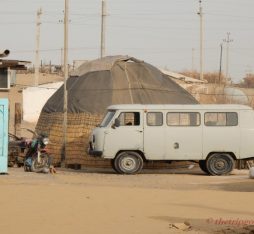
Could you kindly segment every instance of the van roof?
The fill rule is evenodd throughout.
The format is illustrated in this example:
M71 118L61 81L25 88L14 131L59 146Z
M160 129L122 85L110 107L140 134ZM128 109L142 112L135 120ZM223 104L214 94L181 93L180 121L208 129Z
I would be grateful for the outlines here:
M172 109L177 110L254 110L250 107L245 105L227 104L187 104L183 105L169 104L119 104L117 105L112 105L108 107L108 109L113 110L120 110L118 109L125 110L140 110L144 109L153 110L168 110Z

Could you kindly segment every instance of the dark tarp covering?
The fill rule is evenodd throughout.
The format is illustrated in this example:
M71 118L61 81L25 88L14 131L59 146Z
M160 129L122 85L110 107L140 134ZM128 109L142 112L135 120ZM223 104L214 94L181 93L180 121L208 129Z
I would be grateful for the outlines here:
M86 63L77 70L75 76L71 76L67 81L68 99L68 113L80 113L85 112L102 114L109 105L116 104L129 104L133 103L138 104L197 104L198 102L185 90L168 77L162 73L156 68L151 65L133 58L125 56L116 56L112 57L107 57ZM63 112L63 85L48 101L41 112Z

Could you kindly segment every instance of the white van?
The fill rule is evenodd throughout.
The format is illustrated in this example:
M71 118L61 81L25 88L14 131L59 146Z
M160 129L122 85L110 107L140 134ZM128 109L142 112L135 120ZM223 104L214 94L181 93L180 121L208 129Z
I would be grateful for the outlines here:
M241 159L254 159L254 112L252 108L242 105L177 105L148 105L133 104L129 105L116 105L110 106L104 118L99 126L93 130L89 143L89 155L112 160L113 167L118 173L127 174L134 174L140 172L143 166L143 161L153 160L174 161L178 160L191 161L199 161L200 168L209 175L223 175L228 174L234 169L236 161Z

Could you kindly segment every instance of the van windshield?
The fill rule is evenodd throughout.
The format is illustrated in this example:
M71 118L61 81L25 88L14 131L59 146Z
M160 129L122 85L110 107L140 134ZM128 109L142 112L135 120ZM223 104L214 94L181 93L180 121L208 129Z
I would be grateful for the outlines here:
M106 127L112 119L116 111L114 110L109 110L106 114L102 121L100 125L100 127Z

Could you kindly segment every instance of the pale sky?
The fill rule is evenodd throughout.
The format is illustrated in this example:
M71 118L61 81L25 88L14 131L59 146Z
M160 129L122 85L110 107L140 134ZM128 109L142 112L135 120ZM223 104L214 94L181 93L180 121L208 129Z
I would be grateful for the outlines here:
M130 55L159 67L174 71L189 70L193 68L199 71L199 17L197 13L199 9L199 0L106 0L108 15L106 21L106 55ZM233 40L230 44L229 55L229 74L234 82L239 81L247 72L254 72L254 0L203 0L204 24L204 72L219 71L220 44L230 31ZM51 60L55 64L61 64L61 49L63 45L63 24L60 22L63 18L64 0L0 0L0 49L10 49L11 53L10 59L17 59L34 61L35 41L35 30L36 12L41 6L43 13L41 19L41 59L47 63ZM98 58L100 54L101 0L69 0L70 5L69 62L82 59L88 60ZM225 73L225 64L226 46L224 46L223 55L223 69Z

